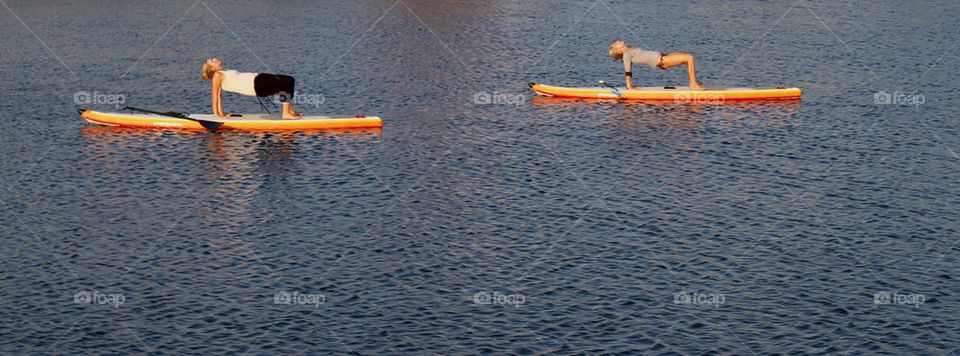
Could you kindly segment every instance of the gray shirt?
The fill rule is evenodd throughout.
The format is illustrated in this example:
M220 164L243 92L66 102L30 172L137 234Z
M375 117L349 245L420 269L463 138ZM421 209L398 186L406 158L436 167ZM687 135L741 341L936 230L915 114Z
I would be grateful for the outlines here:
M644 50L637 48L631 48L624 52L623 57L625 72L630 72L633 64L645 65L652 67L656 67L660 60L662 54L660 52Z

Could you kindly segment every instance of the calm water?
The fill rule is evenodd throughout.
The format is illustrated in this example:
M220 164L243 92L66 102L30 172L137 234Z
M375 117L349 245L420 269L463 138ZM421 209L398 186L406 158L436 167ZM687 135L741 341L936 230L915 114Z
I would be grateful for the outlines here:
M0 13L0 110L0 238L3 256L0 277L0 353L152 353L471 354L475 353L694 354L844 353L953 354L960 352L958 213L958 58L958 2L840 4L830 1L705 2L551 1L468 2L387 0L354 3L192 2L7 1ZM113 129L85 125L76 114L75 94L85 92L104 100L121 96L127 105L191 112L209 112L207 84L198 78L201 59L214 56L240 70L287 73L297 77L299 92L323 102L299 107L309 113L384 116L382 131L279 134L207 133ZM715 105L590 102L532 98L526 82L587 86L599 79L621 82L621 66L605 56L606 45L616 37L653 49L694 51L706 85L792 85L804 88L803 102ZM684 72L636 69L640 84L685 84ZM228 112L257 112L255 99L224 96ZM897 92L892 105L875 104L874 94ZM82 106L112 110L100 102Z

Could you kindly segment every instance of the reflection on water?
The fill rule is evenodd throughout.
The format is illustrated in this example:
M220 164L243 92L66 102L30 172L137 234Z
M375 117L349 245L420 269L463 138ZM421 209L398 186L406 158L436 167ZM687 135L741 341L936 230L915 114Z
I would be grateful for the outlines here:
M221 203L219 214L226 213L238 224L246 223L246 219L253 217L250 211L250 204L264 184L272 182L279 184L289 180L296 170L297 161L294 154L299 151L309 151L319 143L332 141L355 144L381 139L381 129L344 129L303 132L270 133L248 132L207 133L186 131L134 129L97 126L85 126L79 130L84 140L84 159L102 169L103 176L122 176L130 168L113 157L138 154L162 164L176 166L186 165L201 170L203 178L202 186L212 188L202 190L210 194L209 198ZM180 146L177 141L192 138L200 138L203 143L200 147ZM188 185L192 182L179 182Z
M661 101L625 101L593 99L559 98L536 96L531 98L532 114L536 116L535 124L562 129L577 127L598 131L618 132L628 137L650 140L658 139L664 134L671 132L675 134L685 132L689 134L701 132L705 129L744 133L780 129L792 123L800 111L802 104L800 100L758 101L742 101L728 102L721 105L708 105L683 102ZM676 138L667 143L682 145L695 144L698 135Z

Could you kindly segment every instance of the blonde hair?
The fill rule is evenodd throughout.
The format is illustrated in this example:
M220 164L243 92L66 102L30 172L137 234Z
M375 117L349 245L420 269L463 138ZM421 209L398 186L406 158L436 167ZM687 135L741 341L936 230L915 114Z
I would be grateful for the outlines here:
M215 72L213 71L208 59L203 62L201 70L201 76L203 80L211 80Z
M623 51L618 51L614 48L617 43L622 41L620 40L615 40L610 44L608 48L608 52L609 56L615 60L622 60L623 55ZM624 45L626 45L625 42Z

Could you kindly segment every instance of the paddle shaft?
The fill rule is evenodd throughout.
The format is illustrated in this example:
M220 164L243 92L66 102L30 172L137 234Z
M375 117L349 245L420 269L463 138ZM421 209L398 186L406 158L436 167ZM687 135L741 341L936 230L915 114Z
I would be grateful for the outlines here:
M614 86L609 84L602 80L601 80L597 82L612 89L613 93L619 97L623 97L623 96L619 90Z
M169 112L162 112L151 110L126 106L123 110L128 110L159 115L164 116L195 121L201 124L205 128L211 131L217 130L224 123L220 122L198 119L187 116L186 114L168 111Z

